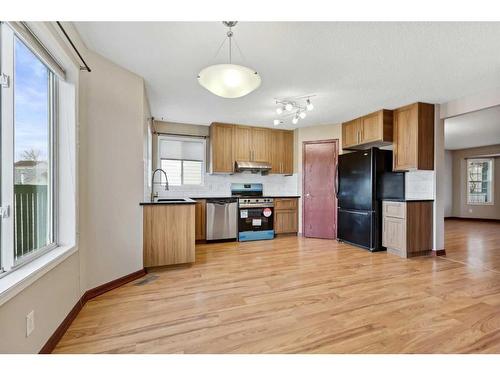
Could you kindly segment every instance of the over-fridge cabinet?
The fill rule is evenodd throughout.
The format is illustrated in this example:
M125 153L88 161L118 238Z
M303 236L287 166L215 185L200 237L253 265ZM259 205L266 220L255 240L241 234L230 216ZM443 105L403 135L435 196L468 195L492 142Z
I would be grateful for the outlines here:
M234 173L235 161L250 161L267 162L271 164L272 168L269 173L276 174L293 175L293 153L294 149L293 145L294 139L293 131L287 130L275 129L219 123L212 123L210 127L210 173L223 173L227 174Z

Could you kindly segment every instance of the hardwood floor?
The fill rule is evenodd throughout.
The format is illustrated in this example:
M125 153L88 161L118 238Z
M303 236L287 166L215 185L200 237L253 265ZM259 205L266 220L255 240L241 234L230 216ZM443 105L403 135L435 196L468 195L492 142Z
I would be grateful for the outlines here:
M87 303L56 348L55 353L380 353L500 353L500 224L456 221L446 221L446 257L427 257L403 259L385 252L372 253L335 241L289 237L268 241L197 245L196 265L184 268L155 271L141 280L133 282L98 297Z

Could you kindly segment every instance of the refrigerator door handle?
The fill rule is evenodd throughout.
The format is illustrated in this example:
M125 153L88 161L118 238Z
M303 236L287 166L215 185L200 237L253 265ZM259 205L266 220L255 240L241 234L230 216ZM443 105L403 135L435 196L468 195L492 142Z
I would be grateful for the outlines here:
M334 189L336 198L338 198L339 181L338 176L338 171L339 167L338 166L338 162L335 169L334 184Z
M373 212L371 211L360 211L350 210L340 209L339 207L339 211L352 214L360 215L364 216L368 216Z

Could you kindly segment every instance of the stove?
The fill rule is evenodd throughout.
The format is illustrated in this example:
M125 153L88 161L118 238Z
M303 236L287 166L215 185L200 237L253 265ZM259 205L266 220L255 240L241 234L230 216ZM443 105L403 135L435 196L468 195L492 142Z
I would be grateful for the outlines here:
M263 183L249 184L239 183L237 184L231 184L231 195L238 198L238 241L264 240L274 238L274 198L263 197Z
M262 207L274 207L274 199L272 198L244 198L240 197L238 200L239 206L241 208Z

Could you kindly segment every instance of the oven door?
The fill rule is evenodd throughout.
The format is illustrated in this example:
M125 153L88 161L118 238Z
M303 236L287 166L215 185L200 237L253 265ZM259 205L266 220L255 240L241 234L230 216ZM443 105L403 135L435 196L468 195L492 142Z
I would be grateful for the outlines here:
M258 240L265 239L270 239L274 238L274 213L272 207L260 208L239 208L238 222L239 236L240 241Z

